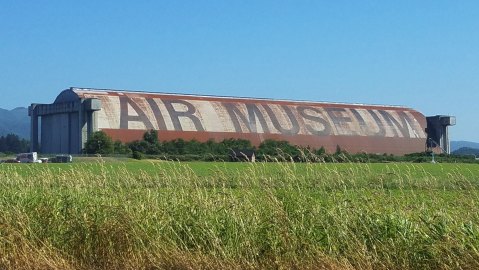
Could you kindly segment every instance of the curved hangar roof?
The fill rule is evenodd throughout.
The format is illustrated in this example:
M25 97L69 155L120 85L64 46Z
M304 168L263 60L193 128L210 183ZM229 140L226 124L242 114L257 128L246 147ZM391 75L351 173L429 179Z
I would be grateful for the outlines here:
M120 140L124 142L141 139L146 129L157 129L161 140L172 140L178 138L188 140L195 139L201 141L212 139L219 141L229 138L238 138L247 139L257 146L264 139L286 140L293 144L318 148L323 146L330 152L335 151L337 145L349 152L387 153L400 154L424 151L426 136L425 132L426 122L424 115L410 108L391 106L311 102L307 101L291 101L263 99L156 93L76 88L71 88L62 92L54 103L73 101L80 99L95 98L100 100L102 109L97 112L98 128L104 131L115 140Z

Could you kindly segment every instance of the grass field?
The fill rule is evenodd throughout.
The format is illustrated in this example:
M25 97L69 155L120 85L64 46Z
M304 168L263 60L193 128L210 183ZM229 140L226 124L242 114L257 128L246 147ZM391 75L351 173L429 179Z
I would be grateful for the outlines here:
M329 164L287 163L186 163L154 161L112 160L89 160L71 164L0 164L0 269L289 269L479 269L479 164Z

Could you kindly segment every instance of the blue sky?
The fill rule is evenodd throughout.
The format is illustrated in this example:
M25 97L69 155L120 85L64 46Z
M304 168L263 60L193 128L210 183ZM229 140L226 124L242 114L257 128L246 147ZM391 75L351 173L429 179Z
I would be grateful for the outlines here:
M457 116L457 125L451 129L451 139L479 141L479 123L476 119L479 109L479 1L283 1L180 1L72 1L40 0L34 1L0 0L0 108L10 109L32 103L51 103L60 91L71 86L234 96L242 96L354 103L402 105L416 109L426 115L448 114Z

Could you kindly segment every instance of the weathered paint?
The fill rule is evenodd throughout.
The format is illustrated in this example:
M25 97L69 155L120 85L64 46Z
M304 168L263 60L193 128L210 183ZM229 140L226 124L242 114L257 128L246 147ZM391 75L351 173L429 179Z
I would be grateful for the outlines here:
M201 96L114 91L97 91L89 89L71 88L81 98L96 98L101 100L102 110L98 112L98 128L105 131L114 138L125 142L140 139L146 129L157 129L161 140L169 140L177 138L203 140L213 139L219 141L229 138L242 138L250 140L257 145L266 139L287 140L293 144L318 148L323 146L329 151L334 151L337 145L350 152L392 153L401 154L423 151L426 137L425 131L425 117L420 113L412 109L400 107L289 101Z

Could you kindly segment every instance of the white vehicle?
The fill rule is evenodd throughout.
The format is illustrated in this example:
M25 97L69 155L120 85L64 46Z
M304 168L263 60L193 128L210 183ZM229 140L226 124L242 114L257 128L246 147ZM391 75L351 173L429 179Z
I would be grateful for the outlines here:
M21 163L41 163L42 161L38 159L38 155L37 152L31 152L29 153L23 153L17 154L16 160L20 162Z

